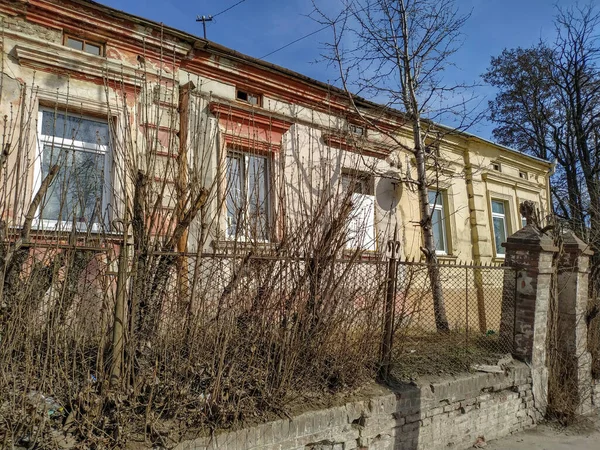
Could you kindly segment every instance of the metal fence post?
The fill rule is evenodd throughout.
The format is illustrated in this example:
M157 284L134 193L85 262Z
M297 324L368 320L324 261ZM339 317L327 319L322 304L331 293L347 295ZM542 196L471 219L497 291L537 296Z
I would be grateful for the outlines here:
M466 304L465 313L465 322L466 320L465 328L466 326L465 333L466 337L465 346L466 344L465 352L468 352L469 340L469 267L465 265L465 300Z
M397 230L394 231L394 240L388 241L387 249L390 254L388 262L386 283L387 281L386 297L384 307L384 325L382 345L380 372L380 377L384 379L388 379L390 374L392 356L395 306L396 287L397 277L397 257L400 247L400 242L396 240L397 234Z
M110 377L110 387L116 388L121 379L123 369L124 349L124 332L125 310L126 295L127 267L128 263L127 258L127 224L124 224L123 242L119 247L118 270L116 292L116 300L114 312L114 320L112 338L112 355Z

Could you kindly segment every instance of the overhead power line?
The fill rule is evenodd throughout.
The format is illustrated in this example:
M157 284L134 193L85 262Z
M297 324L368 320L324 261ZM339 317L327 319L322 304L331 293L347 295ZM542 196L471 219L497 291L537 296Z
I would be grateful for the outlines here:
M235 7L246 1L247 0L241 0L236 3L221 11L213 15L205 16L197 16L196 22L202 22L203 24L203 29L204 39L207 39L206 27L206 23L208 22L212 22L214 18L225 13L229 11Z
M241 0L236 3L225 9L211 16L214 18L218 16L227 12L237 6L246 1L247 0Z
M263 59L288 47L300 41L318 33L330 27L330 25L327 25L323 27L305 35L283 46L276 49L265 55L260 57L259 59Z

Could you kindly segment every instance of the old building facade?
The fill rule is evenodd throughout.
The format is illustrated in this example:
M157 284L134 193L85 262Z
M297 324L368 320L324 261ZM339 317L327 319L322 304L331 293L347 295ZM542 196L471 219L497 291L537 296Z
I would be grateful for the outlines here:
M335 216L349 197L352 210L343 217L348 230L346 248L361 248L369 252L384 250L386 240L397 230L403 258L420 258L421 238L410 132L400 113L381 110L380 106L358 99L355 104L373 125L365 125L341 90L171 28L85 0L10 0L1 3L3 57L0 108L3 119L3 219L15 230L30 218L35 231L46 236L75 230L82 239L97 233L113 234L132 208L136 191L136 174L145 173L150 193L147 214L152 216L156 236L182 219L202 190L208 197L183 238L178 240L178 249L214 251L250 246L268 249L301 234L302 227L319 230L322 218ZM503 261L505 239L523 226L518 205L525 200L534 201L543 215L549 211L549 179L552 165L464 132L453 132L439 125L428 124L432 142L429 165L432 219L439 258L448 260ZM37 203L32 201L56 165L54 180ZM405 146L390 141L391 133Z

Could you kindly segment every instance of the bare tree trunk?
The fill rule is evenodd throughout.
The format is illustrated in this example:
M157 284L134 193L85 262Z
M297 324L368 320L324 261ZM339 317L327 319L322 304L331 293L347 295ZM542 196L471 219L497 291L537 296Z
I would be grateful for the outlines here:
M431 212L429 206L427 179L425 160L425 154L422 142L419 119L414 121L413 130L415 145L415 153L417 169L418 190L420 213L420 226L422 231L424 244L423 250L426 259L432 292L436 330L444 332L449 331L449 326L446 315L443 290L439 270L431 220Z
M426 259L432 292L436 330L443 332L450 331L446 315L443 293L436 254L436 245L434 240L431 220L432 216L429 205L428 192L428 182L425 151L422 134L421 126L420 107L416 91L417 75L411 65L411 53L409 47L410 30L407 19L408 12L403 1L399 1L399 8L401 9L402 49L399 54L399 58L404 69L403 78L400 82L403 92L403 99L405 107L412 123L412 127L417 171L417 180L420 214L420 225L423 237L424 246L423 250Z

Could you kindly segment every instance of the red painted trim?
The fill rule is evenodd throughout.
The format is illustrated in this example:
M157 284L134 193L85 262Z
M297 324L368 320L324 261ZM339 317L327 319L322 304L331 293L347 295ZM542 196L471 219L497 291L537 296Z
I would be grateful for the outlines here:
M211 113L221 119L226 119L232 122L247 124L272 131L272 132L282 134L289 130L292 124L289 122L269 116L268 112L255 107L250 111L237 106L213 101L209 106Z
M270 142L231 134L224 134L224 140L227 145L248 150L253 150L267 152L278 152L281 148L281 142L277 143Z

